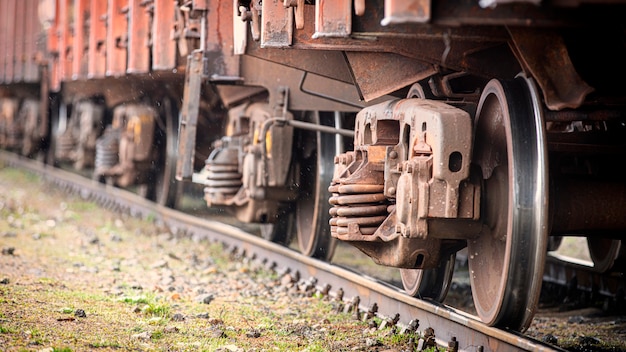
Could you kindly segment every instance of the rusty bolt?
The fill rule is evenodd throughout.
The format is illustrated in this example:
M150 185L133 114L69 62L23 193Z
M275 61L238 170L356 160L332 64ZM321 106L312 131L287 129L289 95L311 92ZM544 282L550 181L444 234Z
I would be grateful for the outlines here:
M397 159L398 155L399 154L395 151L391 151L389 154L389 157L392 159Z
M358 296L354 296L351 302L346 308L347 311L345 312L350 312L354 310L355 314L356 316L357 314L357 320L359 320L358 314L360 301L360 297Z
M459 345L457 340L456 337L452 337L448 344L448 352L457 352L458 350L458 345Z
M336 294L336 300L341 302L343 299L344 292L342 288L339 288Z
M409 322L409 323L401 332L405 334L411 332L416 332L419 327L419 321L418 319L414 319Z
M377 306L376 302L374 302L365 315L364 313L363 319L364 321L373 318L378 310L378 306Z
M388 189L388 193L391 195L395 195L396 193L396 188L394 187L389 187Z
M320 292L321 295L326 299L328 298L331 287L331 285L327 283L327 284L324 285Z

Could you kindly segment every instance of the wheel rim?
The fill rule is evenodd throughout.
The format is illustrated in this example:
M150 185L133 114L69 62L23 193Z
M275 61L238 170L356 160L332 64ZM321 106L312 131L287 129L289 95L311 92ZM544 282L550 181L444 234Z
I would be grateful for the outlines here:
M404 289L408 295L422 299L427 298L439 302L443 302L446 296L452 279L456 254L451 255L441 259L440 265L436 268L424 270L416 269L400 269L401 277Z
M338 151L335 135L317 132L308 132L303 133L302 137L304 153L299 153L300 181L300 194L296 204L296 217L297 237L300 250L305 255L326 260L331 260L336 244L336 240L330 236L329 216L330 205L328 201L330 194L327 189L332 180L334 167L334 157ZM331 126L335 126L335 116L331 113L308 112L304 118L310 122ZM315 148L308 149L313 144Z
M617 240L602 238L592 238L588 237L587 242L589 253L594 266L594 271L601 272L605 272L612 268L619 254L621 245L621 241Z
M164 130L158 131L164 135L158 136L156 145L159 145L159 166L154 171L155 175L154 179L153 190L149 191L150 195L149 197L161 205L174 208L178 205L179 198L182 194L182 183L175 180L177 151L177 121L174 120L178 113L177 108L174 106L169 98L164 98L161 115L164 120Z
M276 243L288 245L292 238L291 233L292 235L293 229L294 217L293 212L288 209L281 211L276 222L268 224L261 224L260 229L261 237L266 240Z
M486 324L523 331L530 325L539 298L547 245L547 181L545 140L538 97L531 81L519 77L514 81L502 82L494 79L487 84L481 97L476 115L474 161L481 168L484 180L482 220L490 230L468 243L470 278L474 301L478 315Z

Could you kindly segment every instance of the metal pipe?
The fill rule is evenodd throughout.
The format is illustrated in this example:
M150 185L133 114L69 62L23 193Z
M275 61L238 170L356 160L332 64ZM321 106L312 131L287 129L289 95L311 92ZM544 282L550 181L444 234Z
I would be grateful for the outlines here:
M265 136L271 125L278 123L291 126L299 129L322 132L323 133L336 134L348 137L354 137L354 131L352 130L337 128L329 126L320 125L312 123L302 121L294 120L289 120L282 118L272 118L267 120L263 124L262 129L259 138L261 138L260 142L265 142Z

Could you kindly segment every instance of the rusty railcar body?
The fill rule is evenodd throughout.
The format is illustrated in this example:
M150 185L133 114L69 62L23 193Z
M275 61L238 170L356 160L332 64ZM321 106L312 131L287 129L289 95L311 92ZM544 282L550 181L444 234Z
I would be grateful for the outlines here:
M585 0L353 0L243 0L0 0L0 146L89 172L94 178L123 187L141 186L146 196L168 206L176 206L183 180L203 184L206 204L230 209L241 221L263 224L263 237L286 244L294 234L304 254L330 260L337 240L350 242L380 264L399 268L407 294L442 301L451 280L456 252L467 247L473 297L479 318L488 325L526 330L537 305L546 255L564 235L586 236L595 271L623 273L621 242L626 225L626 180L619 160L625 160L626 114L626 2Z

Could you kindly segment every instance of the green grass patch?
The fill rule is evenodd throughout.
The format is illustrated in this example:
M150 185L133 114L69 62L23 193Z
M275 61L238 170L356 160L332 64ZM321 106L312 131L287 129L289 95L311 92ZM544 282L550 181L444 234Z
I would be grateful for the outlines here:
M0 333L3 334L9 334L16 333L16 330L14 328L10 327L0 326Z

